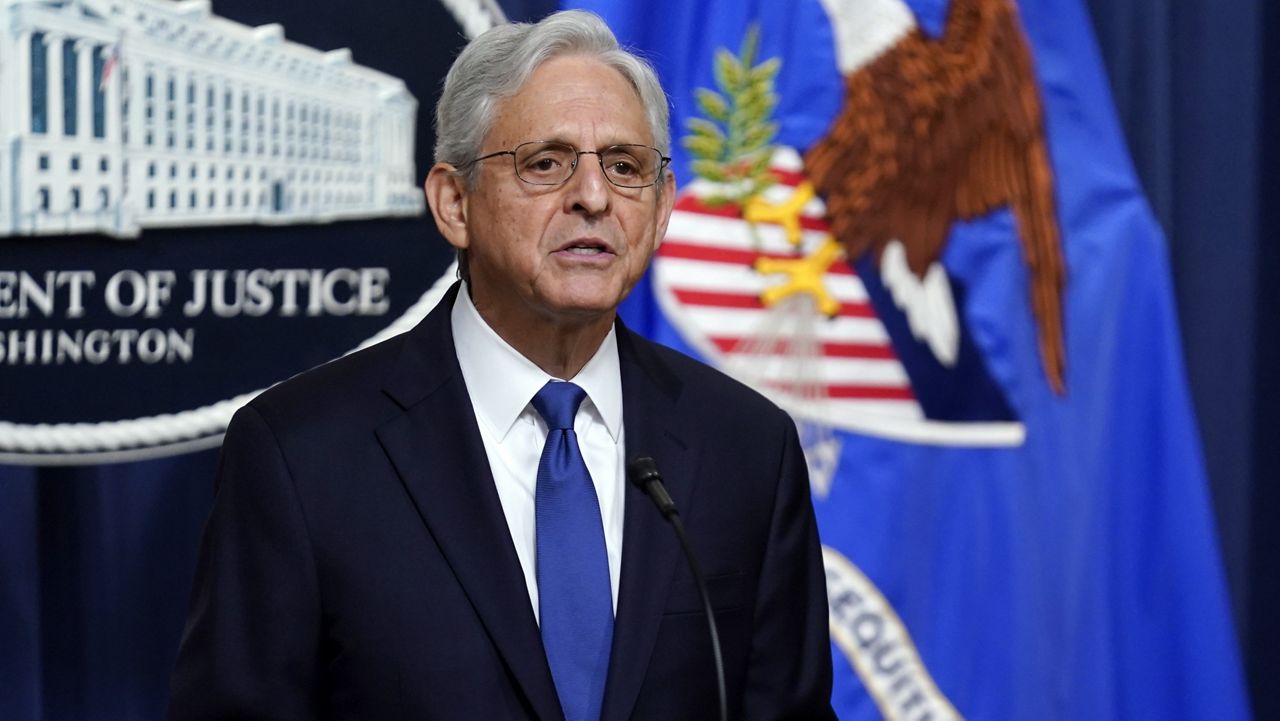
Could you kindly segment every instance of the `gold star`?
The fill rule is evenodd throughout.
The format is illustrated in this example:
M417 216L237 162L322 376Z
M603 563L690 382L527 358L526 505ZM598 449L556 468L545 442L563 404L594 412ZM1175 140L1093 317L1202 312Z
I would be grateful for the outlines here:
M769 308L787 297L801 293L813 295L819 311L832 318L840 311L841 303L828 292L823 282L824 275L831 264L842 256L842 247L829 234L821 246L809 255L793 259L757 258L753 266L759 272L769 274L783 274L788 277L781 283L765 289L761 294L761 302Z
M777 223L783 227L788 241L794 246L799 246L802 239L801 214L805 205L815 197L815 189L811 182L806 180L799 184L788 200L778 204L771 203L756 195L746 201L743 210L743 218L750 223Z

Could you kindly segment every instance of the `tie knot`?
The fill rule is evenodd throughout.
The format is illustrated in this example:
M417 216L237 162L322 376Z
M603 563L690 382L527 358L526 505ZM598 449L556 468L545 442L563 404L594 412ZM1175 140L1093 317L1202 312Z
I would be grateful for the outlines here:
M555 430L573 430L576 413L586 394L582 388L571 382L548 381L535 395L531 402L535 409L547 423L549 428Z

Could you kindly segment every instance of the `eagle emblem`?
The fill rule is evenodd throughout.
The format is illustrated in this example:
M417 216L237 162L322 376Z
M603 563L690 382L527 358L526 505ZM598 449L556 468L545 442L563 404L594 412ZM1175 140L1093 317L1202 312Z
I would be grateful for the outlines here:
M737 55L722 48L715 60L716 89L699 89L696 98L701 117L691 119L683 142L696 177L682 192L653 268L657 297L682 337L710 360L774 398L799 419L811 458L834 457L838 443L827 427L916 442L961 445L1020 445L1025 434L963 324L963 295L940 261L952 226L1005 208L1011 213L1026 266L1045 379L1056 393L1066 392L1062 308L1065 275L1041 105L1026 40L1011 0L955 0L940 33L929 36L901 0L822 0L832 23L845 98L826 135L805 150L776 144L774 80L780 59L758 60L758 28L749 30Z

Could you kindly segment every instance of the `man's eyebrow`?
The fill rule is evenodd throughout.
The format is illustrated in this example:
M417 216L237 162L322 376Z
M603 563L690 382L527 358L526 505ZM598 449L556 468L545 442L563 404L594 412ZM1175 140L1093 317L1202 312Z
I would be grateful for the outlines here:
M601 142L595 147L584 147L570 140L564 134L553 134L529 139L521 142L555 142L570 146L580 151L586 151L599 150L619 145L638 145L651 146L652 144L637 138L629 139L616 139L621 136L606 136L612 139Z

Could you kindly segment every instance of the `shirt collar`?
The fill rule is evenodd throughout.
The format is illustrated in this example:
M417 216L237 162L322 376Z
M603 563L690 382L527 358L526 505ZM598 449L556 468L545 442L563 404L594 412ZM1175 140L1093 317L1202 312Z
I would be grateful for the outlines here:
M451 312L455 349L467 388L477 411L500 439L504 439L533 397L551 377L503 340L482 318L469 298L469 290L464 281ZM583 388L614 442L618 442L622 424L622 397L616 331L612 326L597 351L578 374L570 380Z

